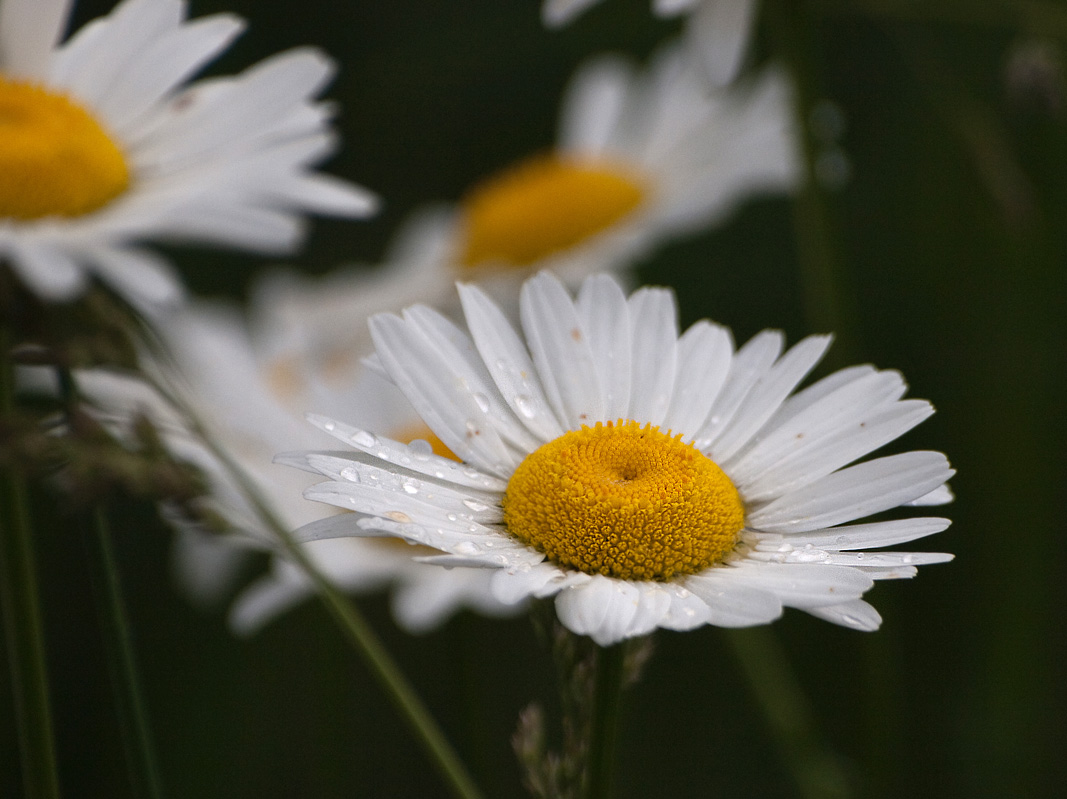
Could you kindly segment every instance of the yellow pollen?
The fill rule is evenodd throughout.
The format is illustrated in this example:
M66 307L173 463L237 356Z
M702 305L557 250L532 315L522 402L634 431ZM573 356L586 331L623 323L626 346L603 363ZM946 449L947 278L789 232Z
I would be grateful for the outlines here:
M510 480L503 500L505 526L511 535L546 554L549 560L563 567L621 579L666 581L674 576L697 573L722 560L735 547L744 523L744 509L737 490L722 469L695 448L653 426L621 421L568 432L531 453L517 468Z
M53 216L74 217L95 211L125 191L129 184L129 170L122 152L91 114L68 98L31 84L9 80L0 75L0 218L30 220Z
M581 163L550 155L531 158L489 179L472 190L463 202L464 230L463 265L469 267L493 263L526 266L554 253L568 249L605 230L635 209L645 197L644 187L629 171L608 163Z

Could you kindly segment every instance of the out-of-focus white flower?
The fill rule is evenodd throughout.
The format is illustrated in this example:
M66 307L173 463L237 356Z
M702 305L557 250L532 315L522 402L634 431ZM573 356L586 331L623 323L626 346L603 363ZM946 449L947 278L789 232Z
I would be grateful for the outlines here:
M734 80L740 70L752 32L758 9L758 0L653 0L653 11L659 17L672 17L684 14L688 15L687 35L694 50L704 63L707 77L714 85L723 86ZM602 0L543 0L542 16L545 26L560 27L569 23L587 9Z
M323 283L276 274L258 291L247 322L235 308L219 304L193 303L159 319L157 327L174 361L150 360L144 365L168 384L204 425L208 436L239 465L280 522L292 530L322 515L318 507L300 496L315 480L272 462L276 453L309 446L305 414L310 408L333 414L364 413L401 439L434 438L404 398L390 383L359 364L359 359L332 344L339 317L321 313L317 299L329 295L336 311L387 308L392 293L387 274L375 281L352 271L326 278ZM213 600L232 588L242 548L279 549L268 524L223 463L156 394L137 381L98 370L79 374L80 386L117 428L140 412L155 421L174 455L201 468L210 482L209 507L234 529L229 537L207 534L175 516L180 534L174 551L179 581L203 602ZM422 631L437 625L464 606L493 616L517 611L522 603L497 601L488 590L489 573L473 568L446 572L415 561L414 556L441 553L388 542L351 540L309 543L306 550L318 567L339 587L355 592L392 587L396 620L409 631ZM275 554L270 573L240 591L231 609L231 623L236 630L249 633L313 593L313 586L283 554ZM346 314L343 325L365 329L366 319ZM330 446L331 439L323 433L313 445Z
M916 451L856 462L913 428L934 411L927 401L901 399L907 388L899 373L862 366L845 369L795 391L829 346L829 336L811 336L783 353L783 335L768 330L735 351L729 331L703 320L679 337L673 293L645 287L628 298L610 276L591 276L573 300L556 277L544 272L522 286L520 335L486 294L472 285L460 286L468 333L424 306L374 317L371 326L380 365L462 464L331 418L315 417L312 422L350 447L350 451L291 454L285 462L328 478L303 495L354 512L319 520L297 532L304 541L351 536L390 536L448 553L427 560L445 567L475 566L496 573L491 586L498 600L553 596L562 624L604 646L660 628L684 630L707 624L735 627L769 623L790 606L853 629L874 630L882 620L862 597L875 580L912 577L918 565L949 561L944 553L872 551L942 531L947 518L906 518L848 524L902 506L950 501L946 483L953 472L942 453Z
M36 294L49 301L71 300L85 288L89 274L97 275L141 307L154 307L180 296L180 285L163 258L139 246L147 240L198 241L275 254L291 251L303 237L303 212L362 218L375 210L377 199L363 188L311 170L335 149L330 106L314 100L334 74L333 63L316 49L300 48L274 56L236 76L186 82L227 47L245 26L241 19L225 13L188 21L182 0L125 0L59 44L71 4L62 0L2 0L0 10L0 257Z
M536 270L549 269L571 285L592 272L609 270L625 275L636 263L670 238L700 231L720 222L742 202L756 194L790 191L799 178L788 83L774 67L726 90L713 90L693 66L684 48L668 45L642 70L620 57L598 57L583 65L574 76L562 102L556 147L521 162L473 187L456 207L428 213L413 226L419 246L405 248L423 253L424 277L437 272L438 278L409 283L415 290L407 302L440 303L443 289L457 279L477 279L495 296L512 304L522 280Z

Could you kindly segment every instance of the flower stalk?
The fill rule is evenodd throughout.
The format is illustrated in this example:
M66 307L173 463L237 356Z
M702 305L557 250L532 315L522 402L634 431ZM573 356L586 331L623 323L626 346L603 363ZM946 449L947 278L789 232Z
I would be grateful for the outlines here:
M145 376L156 390L184 415L192 430L235 480L287 555L297 564L314 586L321 601L392 702L457 799L481 799L482 794L442 730L398 665L358 609L322 574L268 504L264 500L248 475L208 433L193 410L154 376Z
M625 665L628 644L624 642L610 647L600 647L597 657L595 695L588 753L588 766L585 799L606 799L611 796L615 764L622 691L626 671Z
M26 482L14 465L0 463L0 595L19 742L24 792L28 799L54 799L60 795L50 703L44 637L39 598L32 527ZM14 379L9 330L0 325L0 417L9 417L14 409Z

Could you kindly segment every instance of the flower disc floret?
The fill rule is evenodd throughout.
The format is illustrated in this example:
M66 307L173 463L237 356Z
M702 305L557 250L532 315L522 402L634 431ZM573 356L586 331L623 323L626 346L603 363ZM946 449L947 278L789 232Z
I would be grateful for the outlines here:
M552 156L538 156L523 162L486 181L471 191L464 203L465 240L462 261L468 267L497 261L522 267L579 244L610 227L631 212L642 202L646 193L641 183L629 171L608 163L588 163Z
M503 500L504 520L508 533L544 553L553 563L587 573L632 580L668 580L677 575L696 574L719 562L734 549L744 523L744 508L737 489L722 470L693 446L650 425L622 420L568 432L536 450L520 464L509 481Z
M65 96L25 82L12 81L0 76L0 172L0 217L27 220L49 217L74 217L92 212L102 207L126 190L130 179L128 166L121 150L90 112Z

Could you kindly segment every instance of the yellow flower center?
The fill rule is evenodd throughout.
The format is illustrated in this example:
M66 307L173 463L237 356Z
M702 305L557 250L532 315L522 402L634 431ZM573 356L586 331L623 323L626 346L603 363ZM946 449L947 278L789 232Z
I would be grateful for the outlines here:
M461 263L469 267L495 262L518 266L526 266L554 253L567 249L608 228L632 211L644 198L644 188L632 174L610 163L580 163L549 155L529 159L489 179L472 190L463 202L465 234Z
M668 580L675 575L695 574L722 560L736 545L744 522L744 509L737 490L721 468L693 447L653 426L621 421L568 432L528 455L511 477L503 501L505 526L511 535L546 554L549 559L560 566L621 579Z
M97 210L127 189L129 182L129 170L121 150L89 112L68 98L31 84L9 80L0 75L0 218L29 220L52 216L74 217Z

